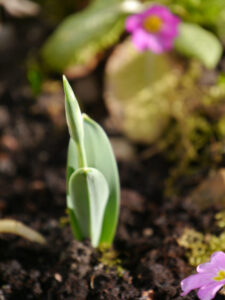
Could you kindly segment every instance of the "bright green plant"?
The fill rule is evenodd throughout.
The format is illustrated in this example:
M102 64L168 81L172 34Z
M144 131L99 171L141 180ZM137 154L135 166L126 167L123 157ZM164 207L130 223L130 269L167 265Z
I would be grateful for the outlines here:
M71 87L64 76L63 82L64 83L65 99L66 117L70 135L70 139L68 151L67 174L67 205L69 213L72 230L76 239L81 240L89 237L94 248L100 245L111 246L115 233L118 219L119 209L119 198L120 192L118 171L114 155L109 141L103 129L94 121L85 114L81 114L79 106Z

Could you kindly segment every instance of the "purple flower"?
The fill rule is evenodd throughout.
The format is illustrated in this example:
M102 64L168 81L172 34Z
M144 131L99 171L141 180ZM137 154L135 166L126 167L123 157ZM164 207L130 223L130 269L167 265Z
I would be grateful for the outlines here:
M216 294L225 284L225 253L220 251L218 252L214 252L211 257L209 262L198 265L197 270L198 274L192 275L184 279L181 283L181 285L183 292L181 295L184 296L188 294L191 290L195 289L199 289L197 294L200 300L209 300L214 298Z
M128 32L132 33L132 38L133 42L140 51L143 51L147 49L151 50L153 52L158 54L166 51L172 49L174 40L178 34L178 26L180 22L180 19L171 13L168 8L160 5L154 5L142 13L133 15L127 18L125 26Z

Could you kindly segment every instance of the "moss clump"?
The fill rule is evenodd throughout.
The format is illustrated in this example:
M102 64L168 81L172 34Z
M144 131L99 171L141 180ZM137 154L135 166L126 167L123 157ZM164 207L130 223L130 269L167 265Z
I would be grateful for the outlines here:
M220 228L225 228L225 210L224 210L220 212L215 215L216 223L216 225Z
M209 260L210 256L217 251L225 251L225 231L218 235L210 234L203 234L193 229L186 228L183 233L181 237L177 240L178 244L186 249L186 255L188 259L189 265L196 266ZM225 228L225 211L218 213L215 217L217 221L217 225L221 228Z
M118 254L114 249L106 247L103 244L99 249L100 255L99 262L103 264L106 268L106 272L107 271L112 268L116 270L117 271L117 275L120 277L123 275L124 271L124 270L121 265L121 260L118 258Z
M172 115L173 121L159 141L157 141L158 149L164 152L167 158L175 164L171 171L170 176L167 182L167 194L174 193L175 182L179 178L187 176L196 172L203 167L212 169L216 167L221 160L224 153L225 121L224 115L225 107L225 83L220 81L214 73L213 77L217 82L208 84L201 82L201 78L205 76L200 66L196 63L192 62L183 76L179 86L180 92L174 96L172 111Z

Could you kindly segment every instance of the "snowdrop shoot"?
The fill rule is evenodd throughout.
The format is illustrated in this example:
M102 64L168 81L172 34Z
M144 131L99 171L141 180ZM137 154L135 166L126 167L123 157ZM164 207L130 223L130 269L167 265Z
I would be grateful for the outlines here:
M174 41L178 34L178 26L180 23L180 19L171 13L168 8L160 5L154 5L143 12L138 14L133 15L127 18L126 23L126 30L132 34L132 40L137 49L141 51L149 50L157 54L173 49Z
M116 229L119 211L119 198L120 192L118 171L114 155L109 141L103 129L94 121L86 115L81 113L78 103L72 90L65 76L63 79L65 95L65 101L66 117L70 135L70 139L68 151L67 170L67 205L69 213L72 230L76 239L81 240L85 238L90 238L92 246L96 247L100 245L109 246L112 244Z

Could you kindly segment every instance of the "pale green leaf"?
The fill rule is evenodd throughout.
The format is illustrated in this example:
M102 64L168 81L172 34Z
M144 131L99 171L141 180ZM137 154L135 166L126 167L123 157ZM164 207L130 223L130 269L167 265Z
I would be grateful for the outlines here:
M149 51L141 52L137 50L129 38L118 46L107 61L105 80L105 88L104 93L107 106L111 114L112 119L118 130L122 130L129 138L137 142L146 142L151 143L156 141L160 136L169 123L170 107L171 101L167 100L176 85L180 74L178 64L167 54L157 55Z
M88 8L78 13L71 15L62 23L59 26L46 42L42 50L43 57L47 65L52 69L60 72L70 67L87 65L100 52L101 52L118 41L120 35L124 29L124 16L120 8L120 4L123 0L111 0L105 1L99 0L95 0Z
M198 25L190 23L181 23L180 28L179 27L180 32L175 42L175 49L182 54L186 56L196 58L203 63L206 67L210 69L215 68L219 61L221 57L222 53L222 46L220 42L214 34L204 29Z
M69 185L69 192L71 197L73 210L77 220L83 237L91 237L91 242L94 247L98 246L101 234L104 215L106 205L108 200L109 192L108 185L104 177L101 172L96 169L92 168L81 168L74 172L70 178Z
M114 237L117 225L118 219L120 200L120 190L119 177L116 160L109 140L104 131L96 122L91 119L86 115L83 115L85 136L85 146L87 158L88 166L96 168L103 174L108 184L110 193L105 212L103 225L101 237L100 242L106 245L111 245Z
M89 118L85 115L83 115L84 129L84 142L86 151L87 165L90 167L98 169L104 176L108 184L109 188L109 196L105 212L100 243L110 246L113 240L117 226L119 210L120 200L120 191L119 178L117 166L113 152L109 141L105 133L101 127L95 122ZM67 174L67 182L69 182L70 177L73 172L78 168L77 158L76 153L77 153L76 146L73 140L71 138L70 141L68 151ZM77 233L75 233L75 237L78 237ZM78 232L80 228L76 227Z
M75 238L80 241L83 239L82 233L73 209L72 200L69 194L69 189L68 191L67 189L68 193L66 197L67 203L67 209L71 226L72 231ZM69 185L68 181L67 184L68 185Z

